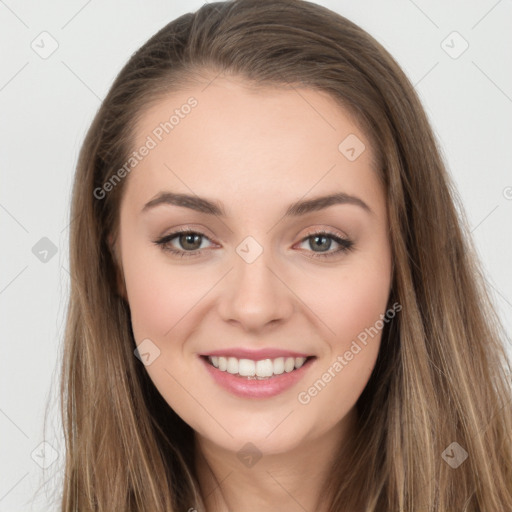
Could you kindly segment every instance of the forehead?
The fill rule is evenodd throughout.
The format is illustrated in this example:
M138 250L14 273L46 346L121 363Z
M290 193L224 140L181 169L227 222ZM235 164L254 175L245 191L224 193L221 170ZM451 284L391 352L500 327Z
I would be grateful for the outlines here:
M198 84L174 92L156 102L142 114L135 130L135 151L144 146L151 147L129 174L125 199L140 204L164 189L218 197L231 203L251 201L284 201L292 202L308 193L317 194L339 189L347 193L360 193L366 189L369 195L375 194L378 180L374 167L374 152L366 135L360 129L351 115L327 94L313 89L299 88L252 87L242 80L230 78L218 78L209 83Z

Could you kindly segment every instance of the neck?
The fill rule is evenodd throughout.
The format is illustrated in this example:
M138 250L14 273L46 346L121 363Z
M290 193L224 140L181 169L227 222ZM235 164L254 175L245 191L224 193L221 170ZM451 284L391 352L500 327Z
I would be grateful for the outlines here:
M353 437L357 414L355 407L336 427L312 439L306 440L296 447L286 452L274 454L264 454L257 460L248 458L246 464L242 463L237 452L228 451L196 433L196 465L200 488L207 512L226 512L236 510L247 512L262 512L280 510L303 512L305 510L325 511L328 500L321 494L323 486L341 446Z

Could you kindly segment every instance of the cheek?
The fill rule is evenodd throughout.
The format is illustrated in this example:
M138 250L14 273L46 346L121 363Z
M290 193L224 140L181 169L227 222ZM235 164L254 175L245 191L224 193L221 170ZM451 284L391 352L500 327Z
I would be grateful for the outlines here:
M353 255L353 263L319 272L304 278L304 273L289 277L298 295L305 298L304 302L316 318L315 322L322 331L322 337L334 352L342 350L365 329L373 325L385 311L390 285L390 258L386 251L374 251L379 257ZM214 272L202 271L195 265L177 265L166 260L165 254L151 246L145 247L131 242L127 235L123 249L123 267L135 338L137 342L147 337L161 340L195 307L208 290L215 286L219 276Z
M322 357L308 379L304 380L290 399L297 413L288 433L290 440L304 435L304 429L320 433L326 431L341 420L354 405L366 385L378 354L381 331L367 338L367 344L359 343L359 350L353 348L353 341L377 322L385 311L390 285L390 260L387 252L374 250L353 256L349 263L331 267L296 269L285 277L293 291L285 300L296 301L295 293L305 305L297 304L297 316L291 319L289 329L307 320L311 332L322 344L319 353ZM205 397L203 402L220 404L223 410L221 423L231 425L230 431L247 434L247 426L240 422L240 412L201 377L201 370L187 363L186 341L192 331L202 324L211 304L210 299L220 292L218 287L212 295L207 295L215 286L221 273L207 265L181 265L168 261L163 253L153 247L141 247L141 243L126 237L123 249L123 266L135 340L139 344L144 338L154 339L163 355L146 368L154 384L170 406L193 428L207 437L215 433L219 440L228 443L223 430L190 398L189 391L198 397ZM260 417L260 429L268 433L265 422L272 426L283 420L281 409L268 411ZM172 339L174 343L164 342Z
M325 338L333 352L344 350L358 335L374 325L385 312L391 284L390 267L389 257L384 252L381 259L371 257L355 259L353 264L341 267L337 271L327 273L323 276L317 275L313 286L302 292L307 299L307 304L319 318L325 329Z
M328 294L317 293L312 295L313 302L311 306L329 327L325 332L324 338L328 345L328 357L319 364L308 380L304 382L297 396L297 400L306 415L323 418L321 430L325 431L341 420L355 404L365 387L373 370L379 351L383 327L382 315L386 314L386 307L389 294L390 280L387 266L382 264L382 269L367 266L361 271L353 267L350 272L341 276L333 290L332 286Z
M378 355L384 323L381 318L385 315L391 284L391 256L385 244L379 250L369 251L352 260L352 265L340 266L336 272L327 273L315 279L315 286L309 290L307 304L320 320L317 324L322 330L322 338L325 342L327 358L318 365L308 382L304 383L297 400L311 414L320 414L326 410L331 411L326 421L326 427L342 418L355 403L366 385L373 369Z
M202 282L195 277L191 266L185 267L167 264L165 257L160 254L160 250L139 248L133 243L133 248L124 252L123 261L123 268L131 314L132 325L136 341L146 338L162 339L191 310L205 292L206 283ZM127 239L126 248L129 245Z

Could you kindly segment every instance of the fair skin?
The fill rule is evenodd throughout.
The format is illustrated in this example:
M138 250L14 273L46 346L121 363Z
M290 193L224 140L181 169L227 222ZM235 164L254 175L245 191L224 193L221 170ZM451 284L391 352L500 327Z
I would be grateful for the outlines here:
M161 353L145 370L168 404L194 429L198 448L197 467L207 511L323 510L320 488L330 469L335 448L355 434L357 415L355 404L373 371L380 344L380 332L339 371L333 371L333 363L350 349L353 340L385 314L391 283L391 259L384 193L374 168L371 144L345 111L327 95L310 89L251 88L241 79L218 77L209 86L197 84L173 93L147 110L137 125L135 146L139 148L158 125L192 96L199 102L129 174L121 203L119 236L115 242L121 263L124 282L123 293L130 306L133 332L137 344L148 338ZM311 355L299 381L273 397L238 397L213 379L200 355L234 348L265 349L269 347ZM163 191L200 196L224 207L226 216L213 215L168 203L142 209ZM289 204L339 192L358 198L367 208L356 201L333 205L301 215L283 216ZM204 236L197 239L177 236L166 246L197 256L179 258L154 242L182 227ZM351 162L337 148L348 134L355 134L367 147L358 158ZM241 242L250 235L264 251L250 264L236 251ZM250 441L262 456L255 464L242 462L239 451ZM333 253L342 246L333 239L310 235L327 231L354 244L350 250ZM330 368L332 378L317 394L306 392ZM332 257L317 257L328 252Z

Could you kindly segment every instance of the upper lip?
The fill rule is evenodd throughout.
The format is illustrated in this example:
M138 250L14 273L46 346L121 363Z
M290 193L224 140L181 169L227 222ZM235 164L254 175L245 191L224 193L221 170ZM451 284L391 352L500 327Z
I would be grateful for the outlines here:
M306 358L312 356L310 354L274 348L258 349L259 350L240 348L233 348L229 349L221 349L200 354L204 356L211 356L234 357L238 359L248 359L256 361L266 359L275 359L281 357L304 357Z

